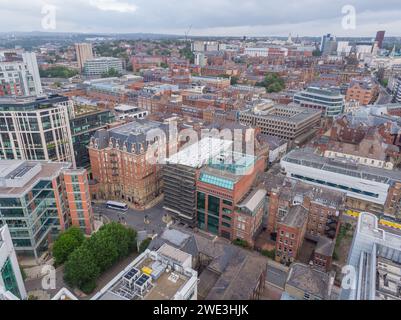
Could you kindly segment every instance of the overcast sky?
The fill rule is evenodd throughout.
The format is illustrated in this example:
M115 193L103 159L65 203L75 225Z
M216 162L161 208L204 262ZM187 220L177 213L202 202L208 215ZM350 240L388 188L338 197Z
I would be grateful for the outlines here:
M319 36L326 32L341 36L374 36L377 30L386 30L388 36L401 36L401 0L244 0L45 0L0 0L0 31L48 31L93 33L98 32L133 32L183 34L192 26L190 35L233 36L267 36L271 35L286 36L290 33L294 36ZM56 7L56 30L42 28L42 10L45 4ZM356 29L347 29L342 28L343 15L342 10L344 5L353 5L356 11Z

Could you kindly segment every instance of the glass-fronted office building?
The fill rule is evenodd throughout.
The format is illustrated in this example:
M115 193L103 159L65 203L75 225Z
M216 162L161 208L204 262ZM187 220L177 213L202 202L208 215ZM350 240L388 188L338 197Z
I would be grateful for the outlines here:
M0 159L48 160L75 163L69 119L73 116L73 104L68 98L56 95L53 95L46 98L20 98L14 99L4 98L0 99Z
M315 109L322 110L322 116L327 117L334 117L344 112L345 103L345 99L343 95L338 90L323 88L314 87L310 87L305 90L297 93L294 96L294 102L298 104L302 107L305 107Z
M86 170L70 170L71 164L65 163L11 160L13 161L0 161L0 178L3 182L0 188L0 226L7 225L9 229L15 249L20 254L32 256L36 259L40 258L48 249L51 242L60 232L72 225L77 225L87 234L91 234L93 223L93 218L86 175ZM85 222L81 227L78 222L72 221L71 209L75 211L77 204L75 200L68 197L69 185L66 184L66 180L77 179L77 197L85 199L85 205L82 209Z

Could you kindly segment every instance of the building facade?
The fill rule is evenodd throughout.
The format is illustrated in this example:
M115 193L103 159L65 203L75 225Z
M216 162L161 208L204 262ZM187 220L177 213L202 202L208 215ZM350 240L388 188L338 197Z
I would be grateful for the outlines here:
M115 118L111 111L106 109L100 109L96 107L82 106L75 106L74 117L70 121L70 125L75 159L77 168L88 168L90 165L90 161L88 147L91 138L98 130L107 128L108 125L114 122Z
M337 91L329 89L313 87L308 87L307 89L298 93L294 94L294 102L298 104L302 107L305 107L322 111L322 116L327 117L334 117L343 113L345 104L344 96Z
M237 160L227 163L224 153L219 156L218 164L212 160L199 171L196 185L197 195L196 203L197 207L196 215L197 215L198 228L209 232L230 240L242 240L253 246L255 237L262 227L262 222L265 212L265 197L266 193L262 191L252 190L252 187L258 174L264 171L264 161L253 156L243 154L239 155ZM225 153L230 157L233 153Z
M400 204L401 196L399 192L401 185L401 173L398 171L372 167L356 164L352 161L344 159L331 159L320 156L316 154L310 149L300 149L292 151L281 160L281 167L288 177L305 182L305 183L346 193L347 197L346 203L348 207L361 211L368 210L371 212L380 213L384 211L386 214L397 217L400 215Z
M26 299L27 295L24 283L14 248L9 230L7 225L0 227L0 301L3 295L5 300Z
M76 43L75 46L76 56L78 64L78 67L82 70L86 61L90 59L93 59L93 52L92 45L89 43Z
M121 59L110 57L101 57L97 58L87 59L84 64L84 75L89 77L92 76L100 76L103 74L108 72L113 69L120 74L123 72L123 63Z
M161 123L145 120L137 120L127 124L107 130L103 129L98 131L91 139L89 147L89 154L94 184L91 185L92 195L94 199L115 200L124 200L132 206L138 208L144 208L162 194L162 174L160 164L148 161L147 156L148 149L150 144L147 140L147 134L153 130L164 130L165 126Z
M200 170L209 160L226 151L232 148L232 141L216 139L207 137L181 150L167 159L163 169L163 176L164 208L171 216L180 221L193 227L198 225L196 209L197 199L197 178ZM219 202L218 198L216 201Z
M56 95L45 98L38 98L0 99L0 159L48 160L75 163L75 158L73 150L72 138L69 119L73 116L73 103L68 98Z
M29 52L22 53L22 60L0 61L0 96L38 96L43 94L40 78L38 66L35 53Z
M70 170L71 164L59 162L13 160L2 160L0 164L0 225L8 225L15 249L18 253L35 257L37 259L48 250L49 244L58 233L73 225L80 227L87 235L93 231L93 217L86 175L86 170Z
M373 103L377 96L378 92L378 88L376 84L374 84L370 78L365 78L363 79L352 79L349 87L346 93L346 101L358 101L360 105L365 106Z
M264 101L255 105L254 107L240 113L239 118L239 123L246 125L261 128L261 133L268 135L275 136L282 139L293 141L300 136L309 132L314 128L320 125L321 111L291 105L287 106L283 105L276 105L271 101Z

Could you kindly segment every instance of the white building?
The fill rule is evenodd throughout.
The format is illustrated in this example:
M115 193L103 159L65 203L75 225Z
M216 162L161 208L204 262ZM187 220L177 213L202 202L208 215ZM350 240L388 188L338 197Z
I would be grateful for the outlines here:
M121 74L123 71L123 64L122 60L117 58L111 57L98 57L100 58L88 59L86 60L84 64L84 74L87 76L100 76L103 74L108 72L113 69L117 72Z
M119 119L123 120L127 118L136 119L142 119L144 118L148 115L148 111L138 108L140 107L130 105L122 104L118 104L114 109Z
M337 46L337 55L342 56L348 56L350 54L352 47L353 46L350 46L348 41L338 41Z
M378 218L374 214L363 212L359 216L357 228L355 232L351 249L349 255L347 264L348 268L346 277L343 281L343 284L340 296L340 300L401 300L401 236L383 230L378 227Z
M386 202L390 186L395 182L401 181L401 172L357 164L351 160L347 160L331 159L315 154L312 149L295 149L282 158L281 162L281 166L288 177L318 186L322 186L339 191L346 192L347 196L383 206Z
M75 158L73 149L72 138L69 119L74 116L73 102L66 97L54 95L44 98L37 99L31 98L20 98L14 99L4 98L0 99L0 159L48 160L64 162L72 162L75 166Z
M39 70L36 55L34 52L23 52L22 55L23 60L27 67L33 79L33 83L35 90L35 95L42 95L43 91L41 83Z
M267 47L263 48L246 48L245 47L244 54L249 56L252 57L267 57L269 54L269 48L265 48Z
M195 59L194 61L195 65L201 66L202 67L206 66L207 62L207 58L204 53L200 52L196 52L195 55Z
M7 225L2 226L4 227L0 227L0 273L0 299L11 300L26 299L27 295L23 280L16 255L10 233Z
M398 77L394 84L394 90L393 88L394 96L394 101L400 103L401 103L401 77Z
M192 267L192 256L165 243L156 251L147 250L140 255L94 296L91 300L197 300L197 293L198 273Z
M39 96L43 94L37 62L35 53L30 52L22 53L22 61L0 61L0 96Z

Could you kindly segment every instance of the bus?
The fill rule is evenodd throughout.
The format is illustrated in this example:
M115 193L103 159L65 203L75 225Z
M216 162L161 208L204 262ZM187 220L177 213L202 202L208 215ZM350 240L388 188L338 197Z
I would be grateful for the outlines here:
M107 208L115 210L124 211L124 212L128 211L128 207L127 204L114 201L108 201L106 204Z

